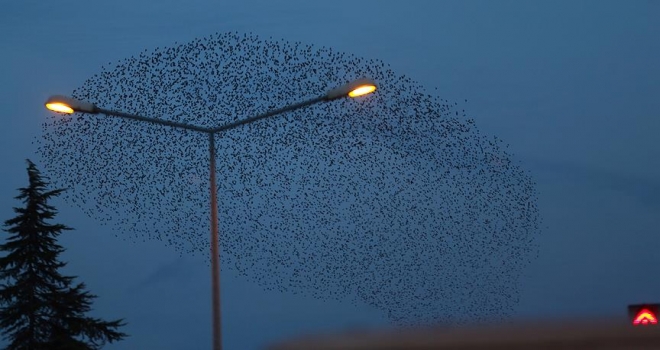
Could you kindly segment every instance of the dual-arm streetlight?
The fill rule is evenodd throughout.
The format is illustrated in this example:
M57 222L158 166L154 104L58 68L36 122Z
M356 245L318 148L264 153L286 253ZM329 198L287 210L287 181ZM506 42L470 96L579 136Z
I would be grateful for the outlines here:
M213 349L218 350L222 349L221 332L220 287L220 275L217 198L215 157L215 134L235 128L239 126L318 103L331 101L346 97L359 97L376 91L376 84L370 79L360 79L334 89L321 96L251 117L213 128L209 128L146 117L122 112L104 109L93 104L58 95L50 97L45 104L48 109L62 113L72 113L76 112L92 114L102 114L167 126L205 133L209 136L210 184L211 256L212 278L212 312L213 334Z

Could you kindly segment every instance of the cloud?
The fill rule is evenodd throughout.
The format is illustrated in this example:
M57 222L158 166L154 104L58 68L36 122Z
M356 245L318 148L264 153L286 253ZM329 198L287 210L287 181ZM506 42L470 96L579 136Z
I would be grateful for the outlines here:
M167 263L162 264L150 273L143 279L129 288L129 292L138 292L151 287L154 286L166 284L169 282L178 282L187 281L194 275L189 272L194 269L190 260L184 257L180 257Z
M559 161L536 158L523 158L523 162L527 168L532 170L536 178L550 178L554 181L567 181L584 183L587 186L598 189L621 192L629 197L634 199L643 206L651 208L660 208L660 181L655 181L627 174L623 171L618 172L614 172L583 164L579 164L563 161Z

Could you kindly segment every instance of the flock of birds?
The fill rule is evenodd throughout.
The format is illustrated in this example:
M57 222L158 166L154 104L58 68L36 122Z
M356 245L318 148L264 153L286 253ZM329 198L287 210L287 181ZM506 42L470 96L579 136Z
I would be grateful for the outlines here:
M513 162L501 140L483 135L457 104L425 93L423 87L378 60L362 58L323 47L261 39L251 34L224 33L140 54L106 67L73 92L73 96L104 108L205 127L215 127L324 94L328 90L363 76L376 80L380 90L366 97L325 102L215 135L220 229L221 265L258 282L265 288L366 303L383 311L397 324L455 323L506 317L517 303L520 273L536 255L540 221L535 184L527 172ZM184 254L209 253L209 139L202 133L102 115L75 114L71 116L54 115L45 122L39 148L53 185L70 189L63 196L99 222L110 225L125 239L162 241Z

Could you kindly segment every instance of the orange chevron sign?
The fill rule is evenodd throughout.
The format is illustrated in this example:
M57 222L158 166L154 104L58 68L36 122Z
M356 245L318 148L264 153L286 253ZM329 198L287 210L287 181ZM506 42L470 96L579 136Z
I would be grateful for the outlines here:
M634 326L635 325L641 325L656 324L658 323L657 318L652 312L647 309L642 309L637 315L633 321Z
M659 304L640 304L638 305L629 305L628 308L632 323L635 326L658 325L658 316Z

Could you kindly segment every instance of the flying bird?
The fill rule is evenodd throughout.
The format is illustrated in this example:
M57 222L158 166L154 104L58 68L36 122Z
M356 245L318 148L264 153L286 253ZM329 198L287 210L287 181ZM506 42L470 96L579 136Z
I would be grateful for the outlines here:
M258 38L255 34L229 32L143 52L108 65L73 91L72 96L105 108L203 127L216 127L316 96L347 82L365 76L377 81L381 89L368 97L324 103L256 122L216 135L221 264L269 289L369 304L382 311L396 324L452 323L507 317L518 301L519 279L524 268L536 257L536 241L541 224L535 183L497 138L483 134L457 103L429 94L422 85L395 71L385 62L299 42ZM206 134L106 116L75 114L71 117L53 116L46 121L37 143L53 185L70 189L64 198L130 242L155 240L185 254L209 254L208 138Z

